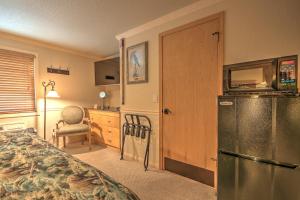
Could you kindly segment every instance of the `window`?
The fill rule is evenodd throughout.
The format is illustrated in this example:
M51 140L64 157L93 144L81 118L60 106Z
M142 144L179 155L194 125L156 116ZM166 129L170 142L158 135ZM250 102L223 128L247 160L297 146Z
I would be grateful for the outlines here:
M23 53L2 49L0 49L0 114L19 113L32 112L36 111L35 99L34 78L34 60L35 56L30 54Z

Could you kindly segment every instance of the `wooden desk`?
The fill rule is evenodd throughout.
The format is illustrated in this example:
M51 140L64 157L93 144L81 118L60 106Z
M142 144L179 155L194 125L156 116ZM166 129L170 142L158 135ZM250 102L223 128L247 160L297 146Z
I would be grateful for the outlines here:
M118 112L114 112L104 111L92 109L88 109L89 115L91 122L92 130L93 142L97 144L103 144L111 146L116 148L120 148L120 113Z

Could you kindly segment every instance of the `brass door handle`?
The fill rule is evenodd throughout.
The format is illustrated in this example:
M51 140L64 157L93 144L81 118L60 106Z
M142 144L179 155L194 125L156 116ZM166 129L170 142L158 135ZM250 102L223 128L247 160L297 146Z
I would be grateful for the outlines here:
M168 108L164 108L163 111L163 113L167 115L172 113L172 111Z

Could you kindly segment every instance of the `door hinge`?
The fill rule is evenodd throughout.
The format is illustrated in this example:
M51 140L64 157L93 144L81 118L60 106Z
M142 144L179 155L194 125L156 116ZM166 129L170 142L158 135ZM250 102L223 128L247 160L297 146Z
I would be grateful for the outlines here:
M219 38L220 32L217 31L217 32L212 33L212 37L215 37L213 38L217 37L217 41L219 42Z

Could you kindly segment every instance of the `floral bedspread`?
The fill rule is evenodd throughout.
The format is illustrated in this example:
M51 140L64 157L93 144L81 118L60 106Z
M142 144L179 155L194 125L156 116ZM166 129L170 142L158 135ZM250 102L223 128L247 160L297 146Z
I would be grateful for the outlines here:
M0 134L0 200L46 200L50 199L61 200L138 200L139 198L127 188L113 180L108 176L99 170L79 160L56 148L36 135L24 132L6 132Z

